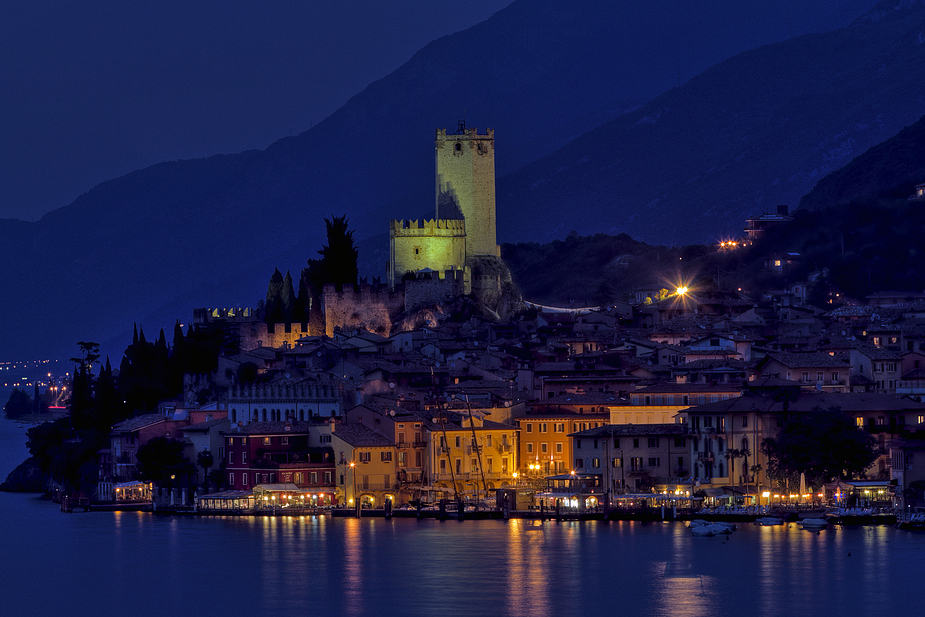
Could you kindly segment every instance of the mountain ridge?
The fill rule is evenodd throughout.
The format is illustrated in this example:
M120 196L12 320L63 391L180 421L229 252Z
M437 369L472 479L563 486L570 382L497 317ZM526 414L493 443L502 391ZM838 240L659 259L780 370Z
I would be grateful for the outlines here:
M596 120L580 120L625 97L647 99L676 82L678 70L686 78L742 49L787 37L789 12L807 21L843 3L837 1L810 6L791 0L769 6L759 1L720 2L696 9L678 0L641 5L596 1L584 3L580 12L560 0L517 1L478 26L431 42L393 73L373 83L305 134L278 140L265 150L162 163L101 184L33 225L0 224L0 282L9 292L0 302L6 325L0 329L0 349L13 356L34 348L71 356L74 340L103 340L185 293L246 270L252 264L300 242L319 245L323 238L322 216L346 213L360 240L386 230L388 219L433 211L433 162L430 147L434 127L453 127L457 119L497 129L498 176L555 149ZM521 218L498 228L502 241L532 217L533 207L520 205ZM266 290L245 284L227 293L250 305ZM514 208L499 199L499 213ZM201 298L196 304L214 304L212 298ZM170 324L143 324L150 330ZM299 269L304 263L279 266ZM797 32L808 27L797 21Z

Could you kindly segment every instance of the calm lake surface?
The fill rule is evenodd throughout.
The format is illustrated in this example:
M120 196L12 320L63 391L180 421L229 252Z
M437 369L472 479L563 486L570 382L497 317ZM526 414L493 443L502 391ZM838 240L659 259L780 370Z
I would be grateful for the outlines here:
M884 527L836 527L817 534L792 527L742 526L729 538L694 539L681 523L529 523L522 521L463 521L305 518L162 517L138 513L60 513L55 505L31 495L0 493L0 590L4 615L377 615L494 615L501 616L586 615L726 616L923 614L923 597L919 587L925 573L925 534ZM4 419L0 423L0 474L4 475L26 456L22 430Z

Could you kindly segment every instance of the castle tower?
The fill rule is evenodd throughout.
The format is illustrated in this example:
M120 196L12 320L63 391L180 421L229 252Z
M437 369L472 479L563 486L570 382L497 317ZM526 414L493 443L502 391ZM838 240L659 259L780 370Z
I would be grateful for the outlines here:
M476 129L461 125L460 134L448 135L445 129L436 129L436 219L461 219L465 220L466 246L466 257L485 256L499 256L500 252L496 242L495 201L494 130L488 128L486 135L478 135Z

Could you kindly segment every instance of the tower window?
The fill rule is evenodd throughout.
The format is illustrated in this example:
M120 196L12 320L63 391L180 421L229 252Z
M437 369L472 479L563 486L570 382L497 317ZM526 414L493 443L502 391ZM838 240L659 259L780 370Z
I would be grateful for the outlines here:
M462 148L461 144L460 142L456 142L454 146L454 148L456 152L460 152Z

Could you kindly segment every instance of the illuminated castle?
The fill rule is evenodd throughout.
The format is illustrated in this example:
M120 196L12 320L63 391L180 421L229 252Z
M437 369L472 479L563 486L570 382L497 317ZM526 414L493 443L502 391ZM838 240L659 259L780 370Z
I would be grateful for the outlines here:
M447 271L462 271L465 293L472 293L473 260L480 257L499 258L500 250L496 242L494 147L494 132L491 128L483 135L461 123L457 134L448 135L445 129L437 129L435 145L436 179L435 187L436 213L434 220L391 220L390 225L390 260L387 268L389 285L393 288L404 279L422 271L444 278Z
M449 136L444 128L436 130L436 216L428 220L391 220L390 225L390 259L387 265L388 285L380 285L377 279L340 289L333 285L325 285L313 309L311 319L304 323L267 323L251 309L197 309L194 316L197 324L211 323L226 328L228 338L234 338L243 350L264 346L294 345L301 337L320 334L333 335L336 328L351 330L363 329L386 337L396 330L436 324L438 311L429 311L429 307L470 295L480 314L489 319L505 319L525 309L524 301L512 281L510 271L500 258L500 249L496 242L494 148L494 131L489 128L484 136L461 122L458 133Z

